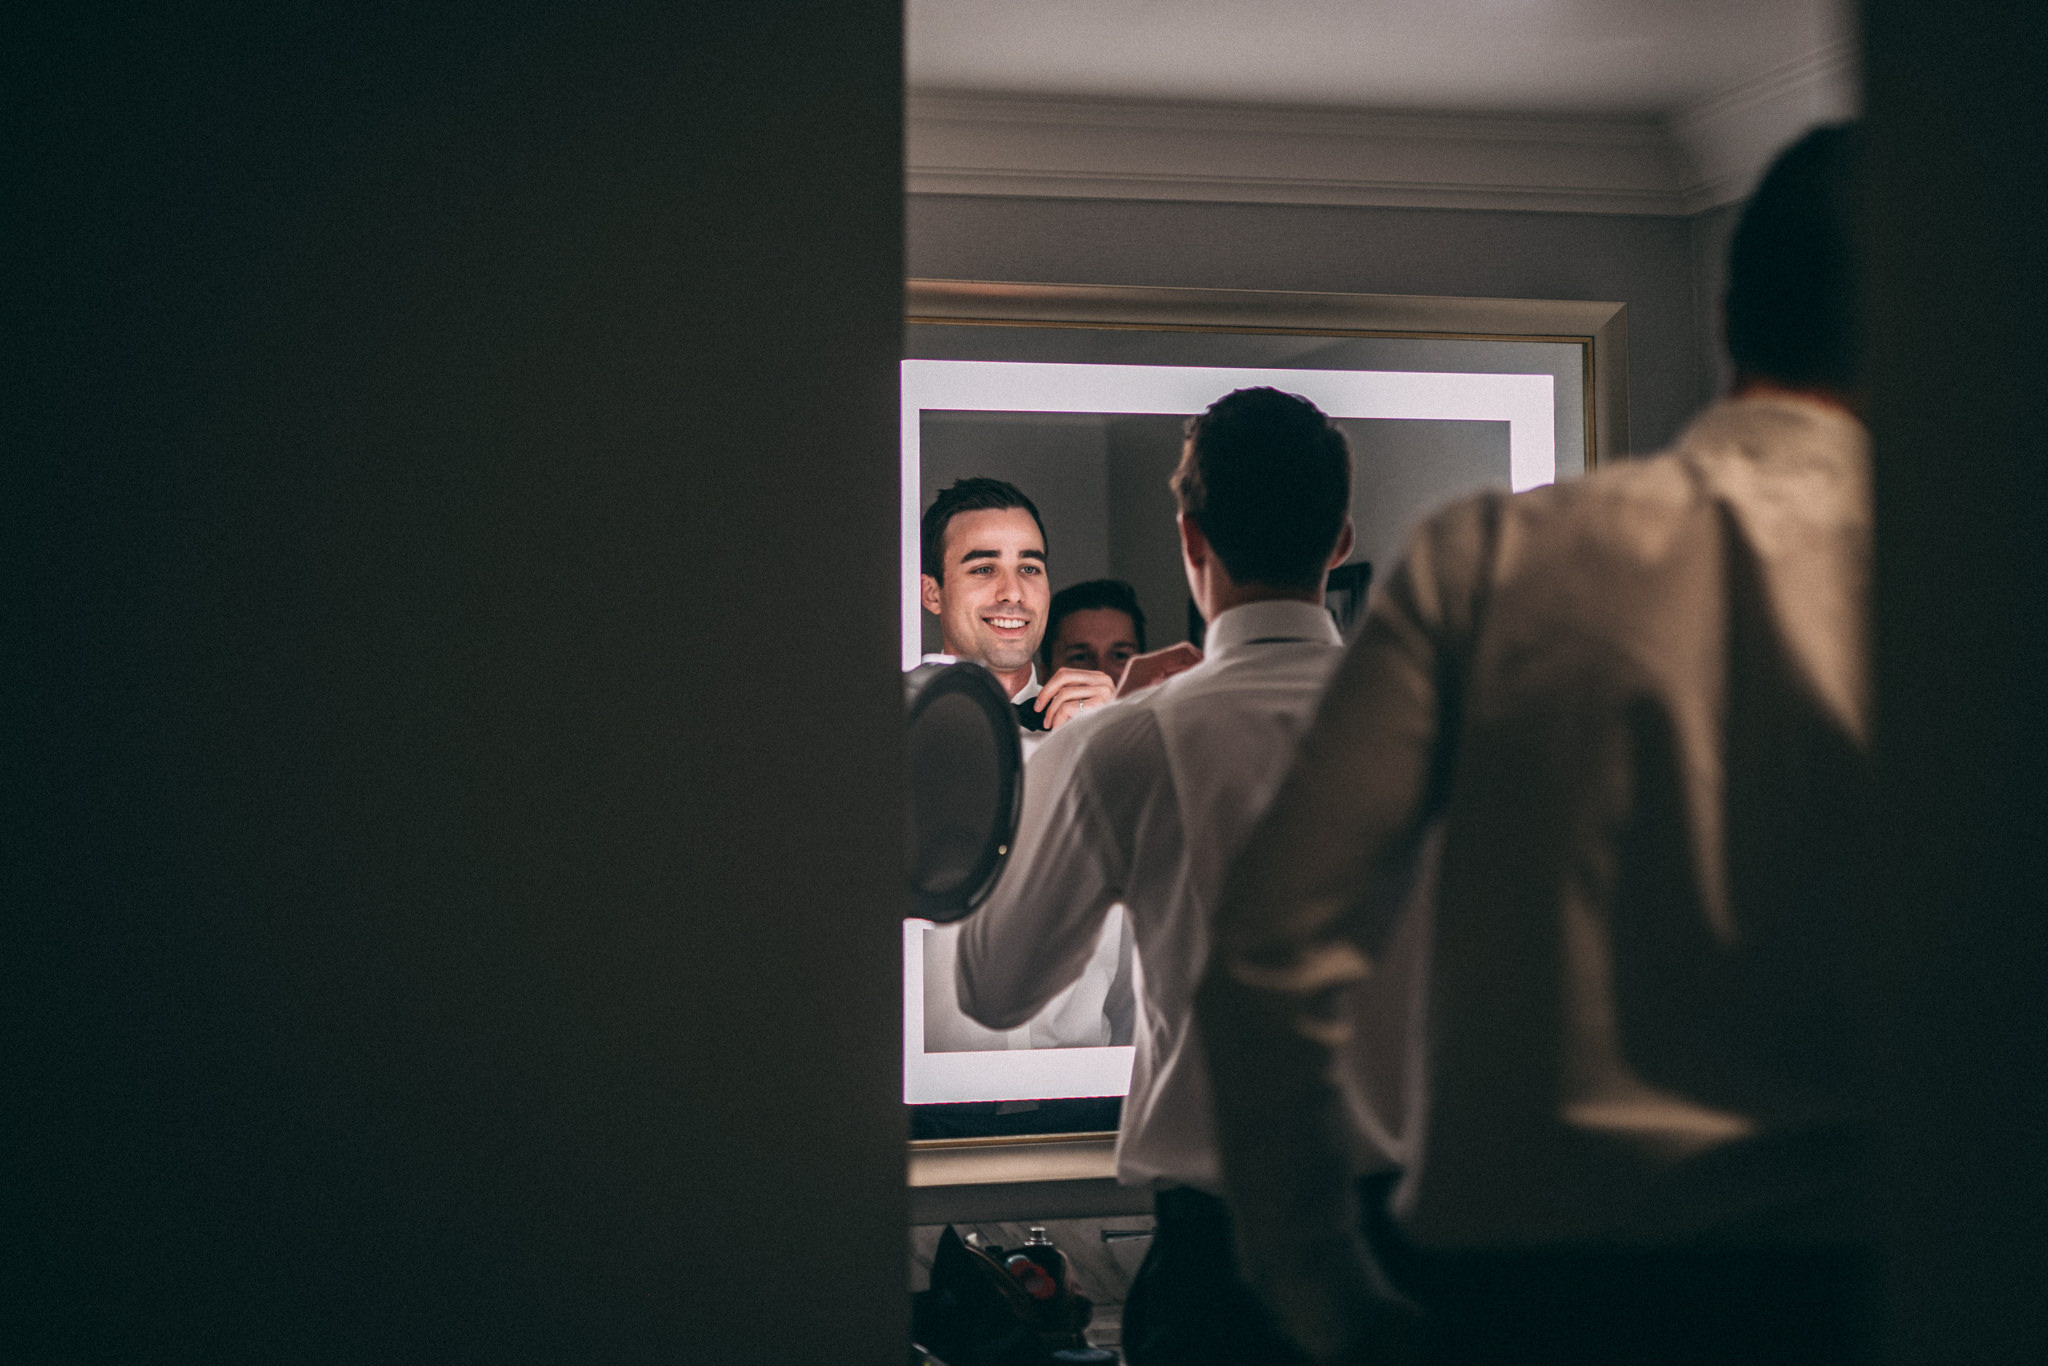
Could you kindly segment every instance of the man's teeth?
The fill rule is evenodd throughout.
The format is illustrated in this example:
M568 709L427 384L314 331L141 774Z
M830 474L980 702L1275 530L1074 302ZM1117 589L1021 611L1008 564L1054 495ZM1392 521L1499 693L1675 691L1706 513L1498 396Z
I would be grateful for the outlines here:
M988 619L991 624L1001 629L1023 629L1027 623L1021 618L992 617Z

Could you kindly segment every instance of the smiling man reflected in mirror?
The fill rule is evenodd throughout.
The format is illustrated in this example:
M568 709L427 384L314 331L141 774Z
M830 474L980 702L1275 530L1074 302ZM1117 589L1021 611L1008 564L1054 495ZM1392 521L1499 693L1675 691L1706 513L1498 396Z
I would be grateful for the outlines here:
M1003 480L963 478L939 493L921 520L921 604L940 621L943 652L988 667L1015 705L1027 730L1055 730L1091 707L1115 700L1116 682L1096 669L1058 668L1041 685L1034 665L1051 613L1046 531L1036 507L1022 491ZM926 1051L948 1052L1022 1048L1097 1047L1127 1044L1132 1036L1134 1001L1129 972L1132 952L1120 914L1101 932L1078 978L1032 1017L1007 1030L988 1030L965 1017L958 1008L954 974L956 925L926 932L924 978ZM1027 758L1040 737L1026 736Z
M921 601L925 610L939 618L943 653L989 667L1012 698L1027 729L1054 730L1085 710L1115 700L1115 680L1096 670L1061 668L1041 683L1033 666L1048 620L1051 594L1047 574L1047 537L1035 504L1012 484L987 477L959 480L938 495L922 517Z

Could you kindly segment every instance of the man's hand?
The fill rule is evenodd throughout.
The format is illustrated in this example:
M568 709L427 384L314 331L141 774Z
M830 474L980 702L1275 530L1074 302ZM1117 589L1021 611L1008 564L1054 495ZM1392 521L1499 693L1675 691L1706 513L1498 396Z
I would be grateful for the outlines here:
M1203 658L1202 650L1189 643L1183 642L1161 649L1132 657L1125 666L1121 682L1116 686L1115 696L1121 697L1161 682L1200 663Z
M1061 667L1045 684L1033 703L1044 717L1046 731L1056 730L1088 706L1099 707L1115 700L1118 694L1117 686L1109 676L1099 672Z

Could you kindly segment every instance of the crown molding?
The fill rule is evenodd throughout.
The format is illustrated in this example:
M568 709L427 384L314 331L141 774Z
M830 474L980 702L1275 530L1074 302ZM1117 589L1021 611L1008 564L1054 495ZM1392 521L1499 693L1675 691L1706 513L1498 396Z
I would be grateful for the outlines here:
M1810 53L1664 117L1555 117L1047 97L935 91L912 92L906 111L907 185L910 193L1477 209L1670 216L1686 216L1745 196L1768 157L1802 129L1852 111L1855 79L1853 49L1845 44Z
M910 97L907 122L908 188L914 193L1534 210L1631 214L1681 213L1684 174L1659 123L1649 119L1574 119L922 93Z
M1859 70L1855 45L1844 41L1794 59L1749 80L1680 109L1667 120L1668 130L1691 173L1681 195L1688 215L1745 198L1773 155L1801 132L1817 125L1854 117L1859 111Z

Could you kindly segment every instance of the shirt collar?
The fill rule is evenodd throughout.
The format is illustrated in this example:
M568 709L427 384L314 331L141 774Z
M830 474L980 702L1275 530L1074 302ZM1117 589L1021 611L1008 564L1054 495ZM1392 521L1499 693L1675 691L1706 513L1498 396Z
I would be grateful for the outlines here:
M1204 654L1211 659L1256 644L1287 642L1308 642L1337 645L1343 642L1329 613L1319 605L1289 600L1250 602L1223 612L1206 628Z
M1030 679L1024 687L1009 698L1013 704L1031 700L1037 696L1043 687L1033 662ZM942 653L929 653L921 656L921 663L926 664L941 664L948 665L962 662L961 657Z

